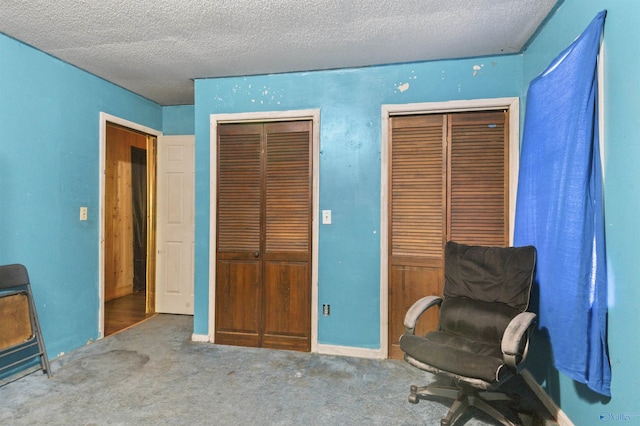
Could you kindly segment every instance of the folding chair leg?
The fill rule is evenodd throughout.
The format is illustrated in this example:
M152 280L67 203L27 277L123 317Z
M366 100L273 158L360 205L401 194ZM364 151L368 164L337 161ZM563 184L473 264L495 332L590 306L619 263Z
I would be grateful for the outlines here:
M32 329L36 337L38 343L38 347L40 355L40 361L42 369L46 372L49 379L53 376L44 344L36 309L34 301L30 294L28 295L30 305Z

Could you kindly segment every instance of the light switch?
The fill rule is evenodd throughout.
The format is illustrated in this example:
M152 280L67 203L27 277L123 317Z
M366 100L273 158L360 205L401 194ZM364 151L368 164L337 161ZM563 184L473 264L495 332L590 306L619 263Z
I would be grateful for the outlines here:
M80 207L80 220L82 221L86 221L88 216L88 208L86 207Z
M331 210L322 210L322 223L325 224L331 224Z

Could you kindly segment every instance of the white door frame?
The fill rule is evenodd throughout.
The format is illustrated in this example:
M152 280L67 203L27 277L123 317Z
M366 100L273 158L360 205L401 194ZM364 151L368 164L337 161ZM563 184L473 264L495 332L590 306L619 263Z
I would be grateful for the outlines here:
M381 105L382 116L381 175L381 210L380 243L380 337L381 346L380 351L381 358L388 358L388 238L388 223L389 151L389 117L399 115L444 113L487 110L494 110L507 109L509 116L509 242L513 245L513 237L519 164L519 122L520 117L518 96L507 98L496 98L426 103L395 104Z
M128 120L102 112L99 115L99 266L98 273L99 295L99 309L98 314L99 338L104 338L104 273L105 237L104 233L105 207L105 183L106 161L106 132L107 122L113 123L119 125L144 133L157 137L162 135L162 132Z
M216 280L216 247L217 201L216 197L217 189L217 124L230 123L268 122L283 121L312 120L312 251L311 260L312 264L311 289L311 352L318 352L318 244L319 226L318 222L319 210L319 169L320 125L320 109L315 109L303 110L242 113L210 114L210 218L209 249L209 300L208 341L214 343L215 331L215 302Z

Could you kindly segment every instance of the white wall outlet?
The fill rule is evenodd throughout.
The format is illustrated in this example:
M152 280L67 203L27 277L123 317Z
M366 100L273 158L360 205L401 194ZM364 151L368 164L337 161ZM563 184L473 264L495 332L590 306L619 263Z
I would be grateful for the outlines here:
M332 223L331 214L331 210L322 210L322 224L330 224Z
M86 207L80 207L80 220L82 221L86 221L88 217L88 208Z

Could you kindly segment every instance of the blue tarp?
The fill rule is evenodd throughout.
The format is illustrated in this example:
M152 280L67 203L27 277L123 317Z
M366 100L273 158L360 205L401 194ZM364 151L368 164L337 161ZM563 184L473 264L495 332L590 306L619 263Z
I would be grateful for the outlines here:
M558 56L544 72L531 82L528 90L521 156L516 211L514 245L535 245L538 252L535 291L539 292L539 328L549 334L555 368L600 394L610 396L611 371L607 351L606 323L607 307L607 275L605 257L602 184L598 131L597 98L597 60L606 12L602 11L570 46Z

